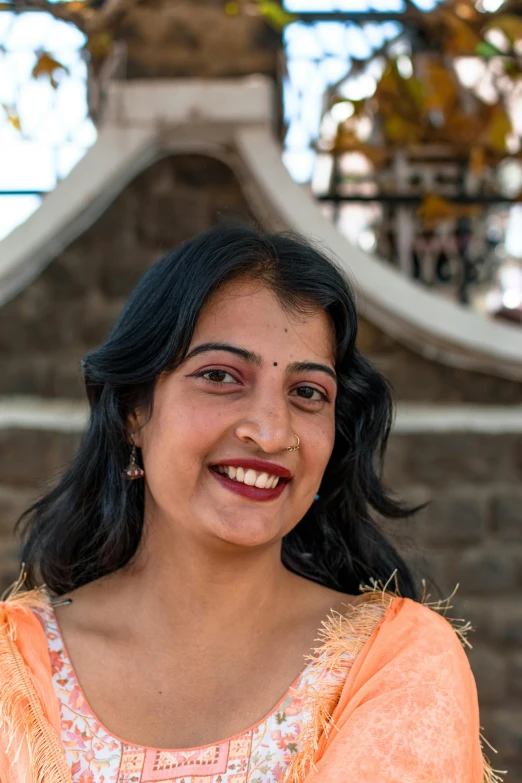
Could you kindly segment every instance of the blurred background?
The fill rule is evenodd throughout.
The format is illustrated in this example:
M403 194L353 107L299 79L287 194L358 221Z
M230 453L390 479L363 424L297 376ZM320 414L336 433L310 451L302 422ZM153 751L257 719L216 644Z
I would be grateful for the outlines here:
M79 363L85 352L103 340L137 280L163 253L221 219L252 220L270 230L290 228L311 234L333 249L354 280L361 308L359 346L387 376L396 391L397 414L386 465L386 481L410 501L429 504L410 522L386 527L436 601L458 589L447 614L472 621L469 657L478 683L483 732L499 753L486 750L495 769L509 770L504 783L522 783L522 0L289 0L285 2L202 0L17 0L0 2L0 583L4 589L20 570L12 530L20 513L53 482L74 452L87 418Z

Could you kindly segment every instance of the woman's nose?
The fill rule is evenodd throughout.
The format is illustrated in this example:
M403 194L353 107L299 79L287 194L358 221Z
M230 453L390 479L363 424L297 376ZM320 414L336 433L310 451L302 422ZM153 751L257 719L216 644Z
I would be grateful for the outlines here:
M272 401L267 404L263 404L259 401L251 407L247 414L236 426L236 435L242 442L254 444L267 453L274 453L281 451L294 444L295 440L293 436L289 410L286 401L276 402Z

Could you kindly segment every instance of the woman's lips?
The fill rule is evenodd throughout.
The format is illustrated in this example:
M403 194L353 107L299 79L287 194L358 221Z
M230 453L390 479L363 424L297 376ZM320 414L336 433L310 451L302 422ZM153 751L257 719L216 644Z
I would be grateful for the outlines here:
M288 482L279 480L277 486L272 489L266 489L248 485L230 478L225 475L209 469L211 474L220 482L222 486L231 491L253 500L262 501L266 501L274 499L280 496Z

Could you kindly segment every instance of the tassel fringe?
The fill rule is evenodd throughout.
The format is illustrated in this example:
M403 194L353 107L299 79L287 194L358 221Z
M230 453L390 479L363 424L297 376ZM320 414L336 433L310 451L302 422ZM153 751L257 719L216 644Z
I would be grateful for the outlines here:
M5 750L14 765L12 769L15 774L12 779L18 783L72 783L71 773L66 763L65 756L58 737L45 715L39 698L35 690L24 660L16 644L16 628L9 618L9 613L4 610L0 619L0 670L2 674L2 686L0 696L0 731L9 741ZM28 591L23 590L25 575L23 574L1 599L8 605L24 608L28 611L46 604L45 588L41 588ZM30 767L29 773L16 777L16 766L25 745Z
M317 771L314 760L323 737L327 738L332 730L337 730L332 716L339 699L344 682L353 662L364 646L394 600L401 597L396 570L385 583L370 578L370 585L359 585L359 592L365 596L365 600L354 606L348 604L346 614L334 612L323 622L317 640L320 644L305 660L309 665L313 683L305 688L303 702L308 718L305 722L298 753L294 756L283 776L281 783L300 783L311 770ZM422 580L423 588L422 604L439 613L450 623L464 648L473 648L466 636L475 629L464 619L448 617L446 613L452 608L450 602L459 588L458 582L449 598L430 602L425 580ZM484 743L495 753L497 752L480 733L480 738L484 767L483 783L504 783L499 774L506 774L508 770L494 770L484 751ZM320 675L326 671L330 676L323 681ZM389 587L393 580L394 588Z

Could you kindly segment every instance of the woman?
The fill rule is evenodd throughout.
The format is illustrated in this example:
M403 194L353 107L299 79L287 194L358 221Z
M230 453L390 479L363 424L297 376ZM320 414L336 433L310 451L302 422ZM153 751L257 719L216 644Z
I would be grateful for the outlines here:
M408 567L370 517L399 518L410 513L383 488L375 458L383 455L392 414L388 385L355 348L357 322L353 298L345 278L331 261L305 241L284 235L265 236L248 227L218 227L172 251L143 277L105 343L87 356L83 364L92 416L79 452L57 487L28 511L22 528L28 586L45 582L46 589L14 593L2 606L0 643L2 783L24 781L226 783L309 783L477 783L498 780L481 754L476 686L457 629L418 599ZM321 645L312 653L319 626Z

